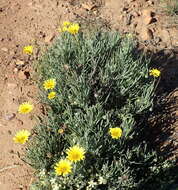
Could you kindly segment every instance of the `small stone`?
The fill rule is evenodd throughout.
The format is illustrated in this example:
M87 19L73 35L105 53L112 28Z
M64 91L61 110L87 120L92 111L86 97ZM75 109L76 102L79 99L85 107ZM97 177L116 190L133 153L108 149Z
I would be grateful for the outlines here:
M14 68L13 72L14 70L14 73L16 73L18 72L18 68Z
M26 80L27 78L23 71L19 71L18 74L18 78L22 80Z
M0 49L3 50L1 51L8 52L8 49L5 47L4 47Z
M44 40L46 42L44 43L49 43L54 39L55 35L53 34L52 34L45 36Z
M127 16L126 14L125 21L126 25L130 25L131 24L132 16L133 15L128 14Z
M136 11L135 11L131 14L135 17L139 17L141 15Z
M17 60L17 62L15 64L19 66L21 66L25 64L25 62L20 60Z
M153 39L153 34L152 30L147 28L143 28L140 33L140 37L141 37L143 41L149 40Z
M152 10L148 9L144 9L142 12L143 17L146 17L144 16L148 17L147 16L152 17L154 14Z
M143 19L143 23L147 25L148 25L157 21L157 19L149 16L145 16Z
M159 37L155 37L154 40L157 45L159 42L161 42L161 38Z
M12 114L7 114L4 116L5 120L9 121L15 118L16 114L14 113L10 113Z
M29 78L30 77L30 73L27 71L19 71L18 74L18 78L22 80L25 80Z
M83 2L82 7L88 11L93 10L91 9L96 8L96 5L92 3L84 3Z
M154 5L154 1L150 0L146 2L150 5Z

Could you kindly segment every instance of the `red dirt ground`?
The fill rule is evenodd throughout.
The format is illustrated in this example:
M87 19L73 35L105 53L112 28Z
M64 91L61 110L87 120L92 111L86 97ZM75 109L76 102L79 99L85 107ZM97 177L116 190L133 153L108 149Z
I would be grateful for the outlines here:
M18 158L18 152L22 155L24 146L14 144L12 140L15 133L21 129L26 129L31 130L35 123L34 115L39 113L39 109L37 108L29 115L19 115L17 111L19 104L25 101L31 101L35 106L39 108L37 96L37 88L33 79L33 70L32 68L34 60L38 59L39 52L45 48L58 34L57 28L62 21L69 20L81 19L85 21L90 17L94 23L98 19L103 20L103 23L107 23L110 27L123 33L130 33L137 37L141 40L143 47L150 49L154 52L164 49L172 49L178 47L178 29L176 23L172 23L167 15L162 12L158 5L152 0L116 0L105 0L105 2L88 0L89 1L75 0L31 0L27 1L21 0L0 0L0 108L0 145L1 149L0 158L0 190L27 190L33 179L33 170ZM28 57L22 53L22 47L29 44L34 46L35 50L34 57ZM20 66L19 61L22 61Z

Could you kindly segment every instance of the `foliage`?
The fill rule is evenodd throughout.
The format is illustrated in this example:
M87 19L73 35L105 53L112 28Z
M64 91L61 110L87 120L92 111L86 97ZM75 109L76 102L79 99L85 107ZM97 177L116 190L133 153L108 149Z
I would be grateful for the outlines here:
M143 119L148 111L152 109L153 105L153 96L155 81L153 77L148 76L149 70L149 61L137 53L134 42L130 39L121 37L116 33L99 33L88 36L82 33L74 35L63 33L40 62L40 80L42 103L47 105L47 112L46 116L42 117L38 126L34 129L34 133L27 150L27 158L30 163L37 171L39 179L31 188L31 190L88 190L92 189L99 190L110 190L151 189L159 189L163 183L167 186L171 183L173 178L169 180L163 171L170 167L168 163L161 160L146 142L143 135L140 139L141 131L145 130L138 124L139 118ZM66 157L66 150L77 144L84 148L86 152L85 159L79 162L75 163L71 174L64 176L58 176L55 174L54 167L57 162ZM54 90L57 96L51 100L46 97L50 91L43 90L43 82L49 79L56 79L56 85ZM113 139L108 132L111 127L120 127L123 132L121 138L117 139ZM162 177L159 181L156 177L161 173Z

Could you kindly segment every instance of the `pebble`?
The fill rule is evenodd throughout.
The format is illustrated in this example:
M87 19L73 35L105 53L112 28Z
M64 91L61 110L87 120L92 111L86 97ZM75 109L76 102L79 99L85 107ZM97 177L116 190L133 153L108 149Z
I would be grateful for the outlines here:
M148 25L157 21L156 18L154 18L149 16L145 16L143 19L143 23L147 25Z
M49 43L54 39L55 35L54 34L50 34L46 36L45 37L44 39L45 43Z
M18 72L18 68L14 68L13 72L14 70L14 73L16 73Z
M24 71L19 71L18 74L18 78L22 80L24 80L28 79L28 77L25 73Z
M21 66L25 64L25 62L20 60L17 60L17 62L15 64L19 66Z
M153 15L154 14L152 10L148 9L144 9L142 12L142 14L143 16L147 16L152 17Z
M153 34L152 30L147 28L143 28L140 33L140 35L143 41L149 40L153 39Z
M4 47L0 49L3 50L1 51L8 52L8 49L5 47Z
M92 3L83 3L82 6L83 8L89 11L96 7L96 5Z
M14 113L10 113L12 114L7 114L4 116L5 120L9 121L15 118L16 114Z

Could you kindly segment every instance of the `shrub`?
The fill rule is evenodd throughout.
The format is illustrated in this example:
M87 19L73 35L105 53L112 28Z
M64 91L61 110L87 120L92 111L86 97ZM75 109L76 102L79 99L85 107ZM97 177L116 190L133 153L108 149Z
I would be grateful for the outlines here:
M151 181L151 189L159 189L160 185L158 178L156 178L160 171L164 171L169 166L158 157L155 151L151 150L143 136L140 138L141 131L143 130L138 123L139 118L143 118L148 110L152 110L155 78L148 76L149 66L149 61L137 53L134 42L128 38L121 38L118 33L98 32L97 34L87 35L80 33L76 35L71 35L67 33L63 33L40 62L40 84L42 101L44 105L47 105L47 113L45 117L40 118L40 123L34 130L34 134L27 149L27 158L31 165L37 170L38 176L38 180L30 189L53 190L115 190L146 189L145 184L150 188L149 183ZM74 145L78 145L86 151L85 158L81 161L74 163L71 173L65 176L60 175L56 175L54 168L57 162L62 159L66 158L66 150ZM55 79L56 83L55 89L56 97L52 99L48 99L48 94L51 90L44 90L42 85L44 80ZM108 132L112 127L117 127L121 128L123 132L121 138L114 140ZM169 184L167 177L165 184Z

